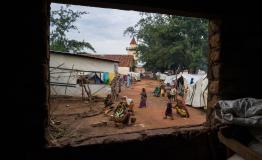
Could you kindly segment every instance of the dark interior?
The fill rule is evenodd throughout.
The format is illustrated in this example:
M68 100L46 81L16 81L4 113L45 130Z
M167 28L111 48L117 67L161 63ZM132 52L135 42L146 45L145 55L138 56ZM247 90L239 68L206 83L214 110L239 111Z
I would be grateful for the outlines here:
M99 159L103 157L121 159L126 157L135 159L138 158L153 159L157 157L161 158L184 159L196 159L207 160L214 159L221 160L226 158L226 150L224 145L219 143L217 135L218 128L214 127L193 127L189 130L185 130L168 134L160 134L152 136L144 135L136 139L121 141L107 141L100 144L96 144L88 146L56 148L46 148L45 129L47 122L49 98L48 71L49 58L48 51L49 14L50 0L39 0L35 1L21 2L19 17L21 21L21 28L15 32L22 33L21 38L25 37L29 41L19 49L27 54L19 55L19 60L22 65L19 75L25 77L20 79L22 94L19 95L19 106L24 106L24 129L26 132L26 136L18 135L18 138L27 140L22 147L26 152L27 159L72 159L76 160L81 159ZM215 28L220 35L220 39L214 43L219 43L219 47L214 49L219 53L217 59L213 61L211 59L209 66L209 78L217 82L214 88L219 88L209 95L210 106L218 99L231 99L247 97L262 98L262 94L258 91L262 90L262 86L257 75L262 72L260 65L261 61L260 54L262 50L261 40L262 34L262 24L259 23L260 17L258 5L247 2L241 7L241 1L233 7L222 1L208 1L200 0L196 1L188 0L181 1L151 0L127 0L123 1L117 0L56 0L52 1L70 4L84 5L131 10L165 13L187 16L203 17L219 22L219 28ZM212 46L209 51L212 52ZM211 94L215 95L214 99Z

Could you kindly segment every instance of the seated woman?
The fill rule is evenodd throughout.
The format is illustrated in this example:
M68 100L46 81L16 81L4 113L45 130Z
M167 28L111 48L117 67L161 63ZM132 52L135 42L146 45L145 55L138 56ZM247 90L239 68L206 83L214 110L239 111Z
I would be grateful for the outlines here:
M153 93L155 97L156 96L159 97L160 95L160 91L161 91L159 86L157 86L154 91Z
M129 122L130 116L130 112L128 110L128 105L126 101L126 99L124 96L121 100L121 101L117 106L114 112L113 116L113 120L118 123L128 124Z
M134 101L132 99L128 98L127 100L128 106L128 110L133 116L134 114L134 108L133 110L134 106Z

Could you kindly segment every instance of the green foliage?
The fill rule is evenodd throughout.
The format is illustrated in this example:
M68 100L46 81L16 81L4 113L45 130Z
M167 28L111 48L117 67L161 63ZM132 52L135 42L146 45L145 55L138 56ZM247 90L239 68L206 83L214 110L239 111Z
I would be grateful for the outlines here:
M203 19L177 16L154 14L145 14L141 14L142 16L138 23L134 27L129 27L125 30L124 35L128 34L131 36L136 36L138 42L137 53L139 56L141 61L146 62L145 66L148 70L159 71L163 71L169 69L175 69L179 65L185 68L196 70L199 69L207 70L207 51L208 45L207 41L208 37L208 21Z
M66 7L61 6L59 10L57 10L51 11L50 24L51 29L50 38L50 49L53 50L65 52L73 51L74 52L78 52L82 51L86 48L91 50L95 53L95 50L90 43L83 41L71 40L66 37L66 33L72 30L78 30L77 26L73 24L83 15L88 13L86 12L75 11L71 10L69 5L66 5Z

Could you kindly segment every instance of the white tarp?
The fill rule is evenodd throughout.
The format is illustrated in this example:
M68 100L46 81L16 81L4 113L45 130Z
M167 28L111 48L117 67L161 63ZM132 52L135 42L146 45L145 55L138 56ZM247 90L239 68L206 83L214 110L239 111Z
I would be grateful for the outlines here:
M189 89L185 100L187 105L191 105L193 107L204 107L206 110L207 104L207 100L208 88L208 82L207 75L204 75L192 85L188 85L188 89Z
M140 73L132 72L128 72L128 74L130 74L132 78L133 78L137 81L141 80Z
M161 72L160 76L160 80L165 80L167 76L166 74L162 74Z
M172 76L166 76L164 83L166 84L169 83L170 85L174 85L174 81L176 80L176 76L174 75L170 75Z
M182 73L182 72L178 74L177 77L176 76L177 75L166 76L164 83L166 84L168 83L172 85L175 84L172 82L176 80L177 79L175 78L179 79L182 75L185 81L186 79L186 81L189 85L192 77L194 79L194 83L192 84L194 84L200 79L202 79L200 78L204 76L202 75L198 75L194 74Z
M192 77L193 79L193 83L194 81L193 85L194 84L200 79L204 76L203 75L193 74L183 73L182 75L186 80L189 85ZM181 72L178 77L178 79L181 75Z

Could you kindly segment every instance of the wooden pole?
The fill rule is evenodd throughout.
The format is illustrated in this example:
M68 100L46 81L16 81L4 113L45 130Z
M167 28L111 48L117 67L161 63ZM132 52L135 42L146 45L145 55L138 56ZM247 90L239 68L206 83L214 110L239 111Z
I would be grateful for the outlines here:
M65 90L65 94L66 96L67 87L69 83L70 78L73 71L74 65L73 63L72 67L72 71L71 69L70 73L67 83Z

